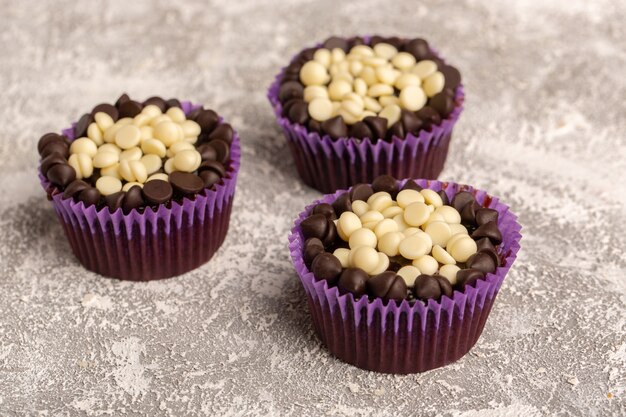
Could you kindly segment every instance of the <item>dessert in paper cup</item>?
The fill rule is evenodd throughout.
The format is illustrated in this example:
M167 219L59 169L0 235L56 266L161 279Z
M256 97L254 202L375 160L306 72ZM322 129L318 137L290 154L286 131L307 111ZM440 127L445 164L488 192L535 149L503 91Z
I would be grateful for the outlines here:
M123 94L115 104L100 104L60 134L50 133L43 135L38 144L41 160L39 166L40 181L59 218L74 254L85 268L105 276L127 280L142 281L166 278L182 274L207 262L222 244L227 234L240 160L240 145L237 133L212 110L191 103L152 97L140 103Z
M470 186L433 180L396 180L389 176L380 176L370 184L362 184L324 196L309 206L299 215L289 238L292 260L306 293L315 331L332 354L343 361L367 370L398 374L417 373L444 366L459 359L472 348L480 336L501 285L518 253L521 227L508 207L497 198Z
M327 194L360 183L369 183L379 175L392 175L398 178L417 178L436 179L444 166L453 129L462 111L464 99L464 92L459 71L448 63L422 39L383 38L378 35L345 39L333 37L314 47L301 50L278 75L268 91L268 96L278 122L284 133L300 176L306 184Z

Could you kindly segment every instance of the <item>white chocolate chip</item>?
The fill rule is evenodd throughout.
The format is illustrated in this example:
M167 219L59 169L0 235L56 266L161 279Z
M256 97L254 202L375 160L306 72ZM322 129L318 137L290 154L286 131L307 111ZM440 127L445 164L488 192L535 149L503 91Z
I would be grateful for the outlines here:
M364 105L366 109L376 113L380 112L382 109L382 107L379 102L375 99L371 97L365 96L363 100L364 100Z
M396 104L391 104L384 107L379 114L379 117L387 118L388 122L388 126L391 126L396 123L400 119L401 113L401 107Z
M381 212L383 216L387 219L392 219L396 216L398 215L402 215L404 211L401 207L391 205L393 206L388 207Z
M452 244L448 245L447 249L449 253L456 261L461 262L466 262L468 258L472 255L477 252L477 245L475 241L470 237L465 235L461 235L462 237L455 240Z
M368 96L373 97L378 97L386 95L392 95L394 92L393 86L381 83L377 83L372 85L371 85L368 90Z
M130 148L123 151L121 153L119 156L119 160L140 160L143 154L142 151L139 147L135 146L135 147Z
M423 232L420 228L416 227L408 227L403 230L403 234L407 237L411 236L418 233Z
M321 85L326 84L329 78L328 72L324 65L316 61L307 61L303 66L300 71L300 79L305 86L316 85Z
M98 153L103 152L112 152L117 154L118 156L121 152L121 149L116 145L112 143L105 143L98 148Z
M391 96L380 96L378 99L380 105L384 107L392 105L400 105L400 101L398 97L394 95L389 95Z
M341 214L338 221L337 227L342 229L341 230L345 237L345 239L341 236L343 240L347 241L352 233L362 227L362 223L358 216L354 213L348 211Z
M102 112L97 112L94 116L95 123L97 124L101 131L105 131L109 127L113 126L114 122L110 115L106 113Z
M133 124L134 119L129 117L125 117L125 118L118 119L115 123L117 125L121 127L122 126L130 124Z
M201 128L199 124L193 120L185 120L180 123L183 130L185 138L192 137L196 137L200 135L201 133ZM143 136L143 131L142 133L142 138Z
M186 142L182 141L180 142L175 142L175 143L171 145L166 154L167 157L171 158L175 156L178 152L185 150L193 150L197 149L193 145L193 144Z
M387 60L381 57L368 57L363 60L363 64L376 68L374 67L382 66L387 64Z
M93 122L88 126L87 133L87 137L92 140L95 144L99 146L103 144L104 143L103 136L102 132L99 127L95 122Z
M108 144L114 144L115 138L115 136L118 130L122 128L124 125L117 123L105 130L103 134L103 141Z
M444 75L438 71L425 78L422 86L425 93L428 97L432 97L442 91L444 87L445 83Z
M141 161L146 168L147 174L150 175L154 173L159 170L162 166L162 162L161 158L157 155L153 154L149 154L141 156Z
M147 182L154 180L158 180L169 181L169 178L167 174L163 173L155 173L148 177L146 181Z
M122 186L122 191L129 191L132 187L137 186L143 188L143 184L138 182L128 182Z
M411 226L407 224L404 219L404 213L400 214L399 214L393 217L393 219L398 225L398 229L399 231L403 231L410 227Z
M434 61L430 60L423 60L416 63L417 64L409 71L417 75L421 78L419 79L425 80L429 76L437 71L437 65Z
M383 236L389 233L398 231L398 225L394 220L386 218L382 220L375 226L374 231L375 235L379 240Z
M112 165L104 168L100 169L100 174L103 176L110 176L121 180L122 178L120 174L119 173L119 163L116 163Z
M409 53L405 52L400 52L391 59L391 63L397 68L403 71L406 71L413 67L416 63L415 57Z
M374 56L374 50L370 47L366 45L356 45L350 50L350 54L360 55L362 57Z
M349 260L350 254L350 250L346 248L337 248L333 253L333 254L340 262L342 266L342 268L349 268L350 266Z
M392 85L394 84L399 75L394 72L393 68L386 66L378 66L375 70L376 75L379 81L385 84Z
M165 145L160 141L156 139L148 139L141 144L142 151L146 154L154 154L162 158L166 156L167 149Z
M320 86L316 85L314 86L309 86L304 88L303 97L304 101L308 103L317 98L329 99L328 91L325 86Z
M404 108L411 111L417 111L424 107L427 101L426 95L422 88L416 85L409 85L401 90L399 97L400 103L402 106Z
M433 211L432 211L428 219L421 227L425 229L430 223L437 222L445 222L445 218L440 214ZM434 206L430 205L429 204L429 209Z
M71 143L70 148L70 153L73 154L81 153L86 154L92 159L98 152L98 148L96 144L89 138L84 137L75 140Z
M340 71L333 75L333 81L344 81L350 84L352 84L354 80L354 78L349 72L345 71ZM349 90L352 91L352 89Z
M404 73L397 78L394 85L397 89L401 90L409 86L421 86L421 79L417 75L409 73Z
M159 140L167 147L171 146L175 142L179 140L179 135L178 126L176 123L169 121L163 121L155 125L153 133L155 139Z
M146 106L142 109L141 113L147 116L151 119L152 119L159 116L159 115L163 115L161 109L157 106L153 104L151 104Z
M375 222L377 224L384 219L384 217L381 212L380 212L376 210L371 210L360 216L360 221L364 224L369 223L373 223Z
M346 55L344 50L340 48L333 48L331 52L331 59L333 63L340 63L346 60Z
M327 68L330 66L331 62L331 52L327 49L323 48L319 48L321 49L316 50L313 56L313 60L314 60L319 63L324 67Z
M372 211L382 212L385 209L392 206L393 202L392 198L386 193L388 195L380 195L373 199L368 199L368 203ZM381 213L380 215L384 217Z
M408 205L405 209L404 215L404 219L407 224L411 226L415 226L419 227L427 221L430 215L430 212L425 204L420 202L416 202Z
M412 264L418 268L423 274L432 275L439 269L439 265L436 259L429 255L425 255L414 260L413 260Z
M344 110L354 117L358 117L363 111L364 109L363 102L361 99L361 103L356 102L358 101L352 100L343 100L341 104L343 110Z
M468 234L468 232L465 226L462 225L457 223L451 223L449 224L452 232L453 237L454 236L458 234Z
M375 71L372 67L367 66L363 68L363 69L359 75L361 79L363 79L368 86L372 86L379 82L376 76Z
M108 195L113 194L122 190L122 182L117 178L110 176L104 176L99 178L96 182L96 187L104 197Z
M153 118L150 122L150 126L154 127L158 124L162 122L172 122L171 118L168 116L164 114L163 114Z
M457 282L457 272L461 269L456 265L447 264L442 266L439 270L439 274L444 277L449 281L451 285L455 285Z
M413 287L417 278L422 272L416 267L412 265L408 265L401 268L397 271L397 275L400 275L404 280L408 288L409 287Z
M398 206L404 209L409 205L415 202L419 202L424 203L424 197L416 190L408 189L400 191L397 195L396 199Z
M174 161L174 166L177 171L188 172L192 172L196 170L199 166L201 162L201 157L199 153L195 150L182 150L175 155L173 159Z
M379 263L380 259L377 252L374 248L367 246L361 246L351 251L350 262L354 267L363 269L368 274L375 270Z
M75 171L77 179L81 179L90 177L93 173L93 168L92 158L88 155L84 153L74 153L68 158L68 163Z
M141 113L134 117L133 122L132 124L138 127L141 127L149 125L152 119L152 117L147 114ZM157 106L157 110L161 111L159 110Z
M179 123L181 123L186 120L186 118L185 114L181 108L177 107L171 107L166 111L166 115L169 116L172 121Z
M458 211L454 207L446 205L441 206L436 208L434 213L442 215L444 219L447 223L460 224L461 222L461 217Z
M349 245L350 249L354 249L361 246L368 246L374 248L377 246L377 235L369 229L365 228L361 228L356 230L350 235L349 240Z
M377 254L378 258L378 262L376 267L372 270L370 271L370 275L376 275L381 273L387 270L389 266L389 258L384 253L378 252Z
M385 60L389 60L393 58L398 52L397 48L387 43L382 42L375 45L373 49L376 55L385 59Z
M93 166L96 168L105 168L113 165L119 162L119 154L114 152L104 151L100 151L93 157Z
M430 189L424 189L420 191L420 192L424 198L426 203L426 204L434 206L435 208L440 207L444 204L440 196L434 191Z
M400 242L399 249L400 254L407 259L413 260L425 255L426 255L430 252L431 248L428 244L428 241L419 234L417 234L407 237Z
M361 78L358 78L354 80L353 86L355 93L361 96L365 96L367 93L368 87L366 82Z
M333 103L329 99L323 98L315 98L309 103L308 108L309 115L315 120L322 122L332 117L333 111Z
M358 61L354 60L356 61L351 61L349 65L349 70L352 75L356 77L359 76L362 71L364 67L363 63L360 61Z
M379 239L378 244L378 250L384 253L390 257L398 256L399 252L399 247L400 243L405 237L403 233L399 232L390 232L385 234Z
M125 125L120 128L115 135L115 144L122 149L127 149L138 146L141 141L141 132L137 126L133 125Z
M364 201L360 200L356 200L352 202L352 211L358 216L360 216L364 214L368 211L369 211L369 205Z
M452 235L451 230L448 224L442 221L435 221L437 222L432 222L427 225L424 230L431 238L434 244L445 247L447 242Z
M440 246L435 244L432 248L432 255L439 263L444 264L456 264L456 262L454 258L444 249Z
M350 83L346 81L342 80L333 80L328 87L328 91L330 99L336 101L341 100L343 96L351 92L352 92L352 87Z

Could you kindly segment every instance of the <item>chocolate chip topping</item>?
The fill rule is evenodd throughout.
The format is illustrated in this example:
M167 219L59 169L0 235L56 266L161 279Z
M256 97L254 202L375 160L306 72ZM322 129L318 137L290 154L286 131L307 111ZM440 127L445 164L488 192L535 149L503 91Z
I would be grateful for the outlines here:
M497 226L496 222L490 221L480 226L473 232L471 236L475 239L479 239L485 237L489 238L494 245L499 245L502 241L502 236L500 231Z
M57 140L49 143L43 148L40 154L42 158L44 158L50 155L55 153L62 156L66 159L69 155L69 146L65 141L61 141Z
M296 98L303 98L303 92L304 88L302 84L296 81L289 81L283 84L282 84L279 90L279 101L284 102Z
M301 226L303 233L306 238L314 237L322 240L326 236L328 224L327 221L327 217L323 214L313 214L302 221Z
M439 300L442 295L451 296L453 291L451 285L447 279L438 275L430 275L422 274L417 277L413 292L416 298L424 301L431 299Z
M93 187L89 187L84 190L78 195L78 200L83 202L85 206L93 205L97 204L100 200L101 194L97 188Z
M398 191L397 183L394 177L387 175L383 175L374 179L372 186L374 192L388 192L393 198Z
M470 257L466 263L466 265L470 268L476 269L485 273L493 273L496 269L496 263L493 258L491 254L484 251L479 251Z
M484 279L484 273L476 269L473 269L462 269L457 272L457 284L461 289L468 285L472 286L480 279Z
M165 112L167 108L167 105L164 99L160 97L156 96L146 99L143 103L144 107L150 105L154 105L158 107L161 111L161 112Z
M56 164L49 169L47 173L48 179L54 184L61 186L65 186L74 181L76 177L76 173L74 169L70 166L66 164Z
M215 128L209 135L209 141L216 140L221 140L225 142L230 145L233 141L234 133L233 129L231 125L227 123L223 123Z
M124 102L119 105L118 110L120 118L124 118L128 117L132 118L138 115L142 110L142 105L136 101L130 100Z
M66 138L63 136L56 133L45 133L40 139L38 143L38 152L41 154L46 145L56 141L65 142Z
M350 293L356 297L360 297L366 293L366 287L369 277L367 273L361 269L357 268L346 268L341 274L337 286L341 294Z
M119 118L119 114L118 109L114 106L105 102L94 107L91 112L91 116L95 116L96 113L101 112L108 114L113 120L113 121L117 121Z
M124 212L128 213L133 209L137 209L144 205L144 201L142 191L142 187L135 185L129 189L126 193L122 206Z
M388 122L386 118L375 116L368 116L363 119L364 123L369 127L372 132L373 136L372 138L385 138L387 134L387 126Z
M63 196L63 198L70 198L80 193L84 190L90 187L87 183L81 180L74 180L68 185L64 191Z
M122 191L105 196L105 203L111 212L114 212L121 208L125 198L126 192Z
M360 121L350 126L350 136L354 138L361 139L372 138L373 135L371 130L365 122ZM313 120L313 122L320 123L318 122Z
M169 182L161 180L153 180L146 183L143 188L143 195L146 201L152 204L161 204L166 202L171 199L173 191L171 186Z
M487 208L481 208L476 211L475 219L477 226L481 226L489 222L496 222L497 224L498 218L498 212L495 210Z
M115 107L119 109L120 105L126 102L130 101L130 97L125 93L124 93L116 100L115 105Z
M197 116L195 117L195 121L200 125L202 133L211 133L217 125L219 121L219 116L212 110L201 110Z
M327 219L334 220L337 218L334 209L331 204L325 203L320 203L315 206L312 211L313 214L323 214Z
M470 193L466 191L461 191L454 196L451 203L452 207L454 207L457 211L461 212L465 205L469 203L474 201L474 196Z
M326 280L329 285L335 285L342 271L342 267L340 261L332 254L325 252L316 256L311 265L311 269L315 277L321 280Z
M357 184L353 186L350 192L351 200L353 201L360 200L365 201L375 192L371 185L367 184L362 184Z
M341 137L346 137L348 134L348 129L346 124L341 116L336 116L327 120L326 120L321 123L322 130L327 134L333 139L337 139Z
M337 216L339 216L344 212L352 210L351 203L350 195L346 192L339 196L332 204L333 207Z
M169 174L169 180L174 190L180 193L185 194L194 194L200 192L204 187L204 181L198 176L194 174L190 173L176 171Z
M401 300L405 298L407 294L407 289L406 284L403 279L394 272L390 271L386 271L382 273L372 277L367 282L367 287L368 293L387 301L392 299L397 300Z
M417 184L414 180L410 179L406 181L401 189L402 190L410 189L411 190L421 191L423 188Z
M303 258L306 265L310 266L314 259L320 254L325 252L323 242L317 238L310 238L305 241Z
M40 165L42 174L47 175L47 173L52 166L59 164L67 164L67 159L59 153L51 153L42 160Z
M221 176L214 171L212 170L205 170L198 173L199 177L203 180L204 184L205 187L210 188L221 180Z
M94 121L92 115L90 114L84 114L78 121L75 126L74 129L74 138L78 138L86 136L88 126Z

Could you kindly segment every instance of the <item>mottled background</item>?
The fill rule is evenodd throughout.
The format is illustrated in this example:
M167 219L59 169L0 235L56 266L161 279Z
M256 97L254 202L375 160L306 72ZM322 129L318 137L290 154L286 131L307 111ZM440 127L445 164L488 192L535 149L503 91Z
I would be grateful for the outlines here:
M626 89L626 7L623 2L571 0L553 1L329 1L77 1L0 0L0 236L0 415L370 415L513 416L566 415L597 416L626 415L626 261L625 257ZM442 179L471 183L502 197L519 215L525 233L521 255L503 286L480 342L457 364L418 376L390 376L365 372L332 358L314 336L302 291L289 260L286 240L293 218L317 193L301 184L264 94L275 73L297 50L331 34L349 35L371 33L426 37L463 72L467 95L466 109L457 128ZM243 143L243 165L228 239L210 263L182 277L140 285L106 279L84 270L75 260L36 177L36 142L41 134L62 128L97 103L114 100L123 90L140 99L156 94L190 99L216 108L240 131Z

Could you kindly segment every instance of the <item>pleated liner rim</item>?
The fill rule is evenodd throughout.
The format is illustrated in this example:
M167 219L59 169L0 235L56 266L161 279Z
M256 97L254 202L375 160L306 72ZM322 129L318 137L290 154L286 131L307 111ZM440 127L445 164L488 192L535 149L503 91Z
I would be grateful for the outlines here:
M304 239L300 225L317 203L331 203L347 189L324 196L307 207L298 217L289 237L289 247L293 263L306 292L316 332L332 354L344 361L364 369L380 372L402 374L421 372L440 367L457 360L466 354L478 340L502 282L516 258L520 247L521 227L508 206L481 190L477 190L470 186L448 182L421 179L415 181L423 187L438 191L444 189L450 198L459 191L465 190L473 193L480 204L499 211L499 225L503 238L501 249L502 266L498 267L495 273L486 275L485 279L477 281L476 287L468 286L462 291L454 291L452 297L443 296L440 301L430 300L425 304L419 301L412 304L405 300L401 302L391 301L386 304L379 298L369 299L366 295L357 300L350 293L342 295L336 287L329 288L325 280L317 281L305 264L303 258Z
M433 125L430 131L423 130L416 136L410 133L403 138L393 136L391 143L380 139L374 143L368 140L360 141L347 137L334 140L329 136L310 131L303 125L293 123L286 117L282 116L282 105L278 98L280 83L287 67L283 67L267 91L267 96L273 108L276 119L286 137L299 174L305 183L325 193L330 193L340 188L345 188L360 182L370 182L379 175L387 174L399 178L437 178L444 166L453 129L463 110L464 88L462 84L457 87L454 99L455 107L451 114L438 125ZM430 49L436 56L443 60L436 50ZM291 59L292 63L300 52Z
M141 212L135 209L125 214L120 208L112 213L106 206L97 210L95 205L85 206L83 202L77 202L72 198L63 199L63 192L44 177L39 168L39 176L41 184L51 200L74 252L79 261L88 269L106 276L122 279L143 281L166 278L181 274L195 268L208 261L222 244L227 232L240 162L240 139L234 131L230 164L225 177L211 189L206 188L191 199L185 197L181 202L173 201L158 206L156 210L147 207ZM182 106L186 114L199 106L183 101ZM63 129L63 133L73 141L73 128Z

